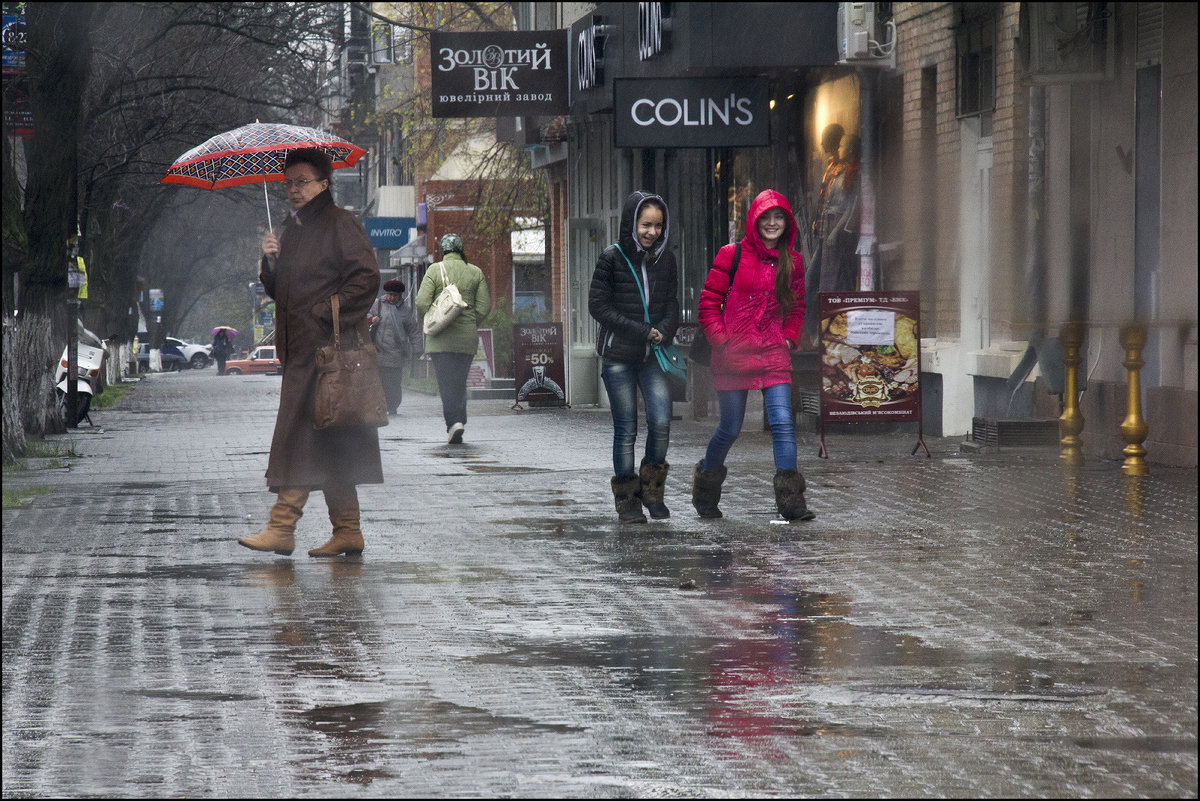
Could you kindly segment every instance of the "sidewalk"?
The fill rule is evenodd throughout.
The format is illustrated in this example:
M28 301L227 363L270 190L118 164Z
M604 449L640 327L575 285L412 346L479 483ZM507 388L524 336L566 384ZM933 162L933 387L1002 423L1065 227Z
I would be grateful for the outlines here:
M914 434L828 434L829 460L816 458L816 435L801 434L800 456L816 521L774 524L769 437L751 414L731 457L721 520L701 520L690 507L690 473L717 421L673 421L667 521L619 528L610 492L612 423L607 409L510 409L510 400L472 400L463 446L446 445L438 399L407 391L399 416L379 432L386 484L359 488L367 549L361 560L313 561L303 554L329 535L323 497L311 496L291 559L250 552L234 541L261 528L272 498L263 481L279 386L277 377L219 377L211 370L149 376L115 409L94 412L95 427L72 431L70 467L5 473L5 487L49 486L50 491L3 515L3 795L492 797L767 796L1100 797L1197 795L1197 471L1156 467L1143 479L1126 478L1114 461L1063 469L1052 450L961 455L958 438L926 439L933 457L911 456Z

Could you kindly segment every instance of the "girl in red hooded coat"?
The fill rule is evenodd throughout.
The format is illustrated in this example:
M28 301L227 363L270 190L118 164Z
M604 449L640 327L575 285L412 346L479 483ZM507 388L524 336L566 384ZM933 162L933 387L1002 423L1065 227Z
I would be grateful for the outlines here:
M720 422L708 445L705 457L695 466L693 478L693 504L701 517L722 517L718 505L727 471L724 461L742 429L749 390L761 390L772 436L775 467L774 487L777 510L787 520L808 520L816 516L805 506L803 477L798 471L794 423L791 404L791 352L796 350L805 310L804 264L794 246L797 230L788 200L774 190L760 192L749 208L744 239L721 248L706 279L698 304L700 322L713 349L711 368L720 406Z

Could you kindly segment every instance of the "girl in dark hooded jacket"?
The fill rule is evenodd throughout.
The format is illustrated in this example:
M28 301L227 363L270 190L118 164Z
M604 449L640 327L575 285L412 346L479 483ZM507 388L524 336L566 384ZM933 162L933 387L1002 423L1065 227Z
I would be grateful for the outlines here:
M695 466L693 478L693 504L702 517L722 517L718 504L727 470L723 462L742 429L749 390L761 390L772 435L775 467L774 487L777 509L784 518L806 520L816 516L807 509L804 498L805 481L797 469L797 455L791 401L791 351L795 351L805 311L804 267L801 255L794 249L796 226L788 201L779 193L768 189L755 198L747 215L745 235L738 245L724 245L717 254L698 302L700 323L713 348L711 368L720 406L720 423L710 441L704 458Z
M643 503L656 520L670 517L662 498L669 466L666 460L670 429L671 401L669 381L652 352L651 343L672 344L679 323L676 258L666 247L669 233L667 204L660 196L637 190L624 199L618 241L604 250L598 259L590 286L589 313L599 324L597 351L602 358L602 376L609 398L614 424L613 456L614 475L610 482L620 522L645 522ZM637 435L637 391L641 389L648 427L645 454L637 473L634 469L634 448Z

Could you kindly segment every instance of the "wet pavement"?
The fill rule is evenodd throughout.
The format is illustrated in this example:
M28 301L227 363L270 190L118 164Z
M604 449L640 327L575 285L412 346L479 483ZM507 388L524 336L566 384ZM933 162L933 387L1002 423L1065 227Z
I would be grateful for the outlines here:
M1146 479L1127 479L1113 461L1062 468L1050 450L961 455L958 439L927 440L934 457L912 456L913 434L830 434L830 460L816 459L816 437L802 433L801 461L816 521L774 524L769 438L752 417L731 455L721 520L700 520L690 508L689 479L716 419L673 423L667 521L618 527L609 489L611 421L605 409L510 411L508 401L472 401L464 445L446 446L437 399L407 392L400 414L380 433L386 485L359 488L367 550L361 559L317 561L304 554L329 536L324 498L312 495L291 558L250 552L234 541L261 528L273 497L262 483L279 388L276 377L217 377L213 370L149 376L114 410L94 411L95 424L57 439L77 452L68 465L4 474L5 488L43 485L51 490L3 514L3 796L757 797L1184 797L1197 795L1197 471L1155 467Z

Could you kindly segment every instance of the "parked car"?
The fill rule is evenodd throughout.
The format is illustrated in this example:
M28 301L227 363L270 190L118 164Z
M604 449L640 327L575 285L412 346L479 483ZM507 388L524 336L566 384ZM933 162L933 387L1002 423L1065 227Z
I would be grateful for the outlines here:
M162 371L171 372L186 369L187 363L184 357L175 346L165 343L161 353ZM149 342L140 342L137 356L139 372L149 372Z
M184 358L188 366L194 369L202 369L212 364L211 345L201 345L171 337L165 337L165 343L174 347Z
M248 358L244 359L230 360L226 361L226 373L230 375L253 374L281 374L282 370L280 362L276 358L276 350L274 346L259 346L252 351Z

